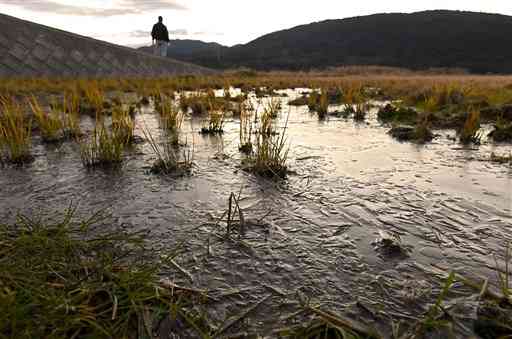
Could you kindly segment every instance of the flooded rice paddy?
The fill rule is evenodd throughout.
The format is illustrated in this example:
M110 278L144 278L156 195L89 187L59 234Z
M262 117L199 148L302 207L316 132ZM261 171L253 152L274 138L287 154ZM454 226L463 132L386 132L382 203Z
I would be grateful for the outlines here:
M272 337L272 330L291 323L289 317L306 300L373 325L389 334L391 320L414 320L421 316L438 295L447 272L452 270L472 278L495 277L494 253L501 254L512 237L512 170L510 166L483 161L493 152L506 154L512 150L511 145L496 145L485 140L481 146L464 147L454 140L455 131L439 130L433 142L423 145L400 143L387 134L389 127L378 123L374 107L364 122L332 117L322 122L305 107L290 107L285 103L301 94L302 90L288 90L277 123L280 129L285 128L290 148L288 165L291 173L285 181L269 180L244 171L240 165L243 157L239 151L239 119L227 118L223 136L203 136L199 134L204 118L188 117L183 124L181 138L194 153L193 175L177 178L149 174L149 169L155 159L148 144L142 143L127 151L122 168L114 171L88 170L81 165L79 147L70 142L57 146L44 145L36 139L34 146L35 162L24 168L2 168L0 178L0 217L12 221L17 212L36 213L61 210L76 201L83 215L108 207L114 221L131 230L149 229L154 248L165 249L181 244L186 252L175 260L183 270L174 270L166 277L180 284L208 290L216 299L208 317L219 322L270 296L245 322L233 326L230 333L258 333ZM246 222L245 235L226 240L224 228L215 221L225 212L231 191L240 196ZM457 285L454 292L467 299L456 313L461 317L457 331L462 338L470 335L477 308L469 301L472 291ZM158 115L149 106L137 115L137 135L143 137L142 125L159 135ZM383 233L399 235L404 250L399 253L386 251L378 242Z

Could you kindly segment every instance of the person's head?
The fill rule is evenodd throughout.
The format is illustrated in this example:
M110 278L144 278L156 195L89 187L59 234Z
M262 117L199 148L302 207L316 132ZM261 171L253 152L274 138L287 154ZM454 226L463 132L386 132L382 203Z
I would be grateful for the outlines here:
M163 18L164 17L160 16L159 15L158 20L160 23L163 22Z

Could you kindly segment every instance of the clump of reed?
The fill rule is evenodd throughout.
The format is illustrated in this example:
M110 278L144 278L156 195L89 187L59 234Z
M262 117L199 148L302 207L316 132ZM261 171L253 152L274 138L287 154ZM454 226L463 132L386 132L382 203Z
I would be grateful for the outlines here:
M322 89L319 93L315 91L310 94L308 102L308 107L311 112L317 112L319 119L324 119L328 116L329 98L327 89Z
M425 115L418 119L418 120L416 125L414 129L414 141L418 142L419 143L423 143L430 142L434 138L434 134L432 132L430 128L430 123L427 115Z
M460 133L459 138L461 143L466 144L472 143L479 144L482 136L480 132L480 112L477 110L471 110L468 115Z
M53 216L48 220L20 215L14 224L0 224L0 242L4 249L0 256L1 287L0 294L0 334L10 338L112 338L153 337L162 321L178 321L183 324L187 332L192 332L199 337L205 337L211 330L199 311L205 301L205 294L161 281L159 275L179 252L170 250L166 253L159 253L146 246L146 232L128 232L115 225L111 225L105 212L101 211L83 219L78 219L75 207L71 206L63 215Z
M307 98L307 105L310 112L313 112L317 110L317 107L320 100L320 96L321 94L317 91L312 91Z
M132 143L134 139L134 134L135 124L128 110L121 106L116 105L113 109L112 114L112 135L116 138L118 142L124 145L127 145Z
M32 120L25 115L19 103L10 97L0 97L0 158L6 161L17 165L21 165L32 161L31 148Z
M388 104L378 110L378 119L383 122L389 122L408 123L412 124L416 122L418 118L418 114L416 110L412 108L406 107L399 105L397 106L392 104Z
M348 87L344 90L343 95L344 109L345 115L353 113L354 120L359 121L364 121L366 117L367 107L363 87L354 85Z
M263 86L258 86L254 88L255 96L258 98L273 97L278 95L275 91L275 89L271 87Z
M188 111L190 107L189 101L187 95L183 92L179 94L179 106L183 113L186 114Z
M512 141L512 123L508 122L507 122L502 118L498 118L494 126L494 130L488 136L496 142L508 142Z
M417 93L412 93L406 96L406 102L419 108L427 112L434 113L450 107L455 107L464 108L468 98L473 90L471 86L462 86L453 83L449 84L435 84L424 89L420 89Z
M159 113L160 113L160 121L163 129L169 133L171 139L171 143L175 145L179 145L179 137L182 125L184 118L184 114L171 98L167 97L163 97L161 101Z
M290 106L307 106L309 103L309 96L305 94L302 94L301 96L295 99L289 101L288 104Z
M389 132L392 136L400 141L410 141L415 142L420 144L428 142L432 140L435 137L430 128L430 122L427 115L424 115L420 118L419 118L415 126L401 125L397 125L393 126Z
M170 174L180 176L190 174L193 166L193 151L183 151L181 156L178 149L175 144L167 142L160 144L155 140L148 128L144 127L143 130L144 135L150 146L152 151L157 158L153 164L150 171L154 174Z
M274 119L272 116L272 111L267 108L268 107L264 107L263 110L259 116L258 115L258 110L256 110L255 116L255 120L259 125L259 126L256 132L257 134L261 134L267 136L271 136L274 132Z
M76 91L73 91L68 93L64 94L63 101L63 111L65 115L64 120L64 133L66 137L75 138L81 136L80 121L80 99Z
M489 161L498 163L503 164L507 164L507 163L512 165L512 153L510 153L507 155L499 155L493 152L492 152L490 156Z
M193 115L200 116L204 115L208 113L210 109L215 108L214 105L216 102L215 94L211 91L207 93L195 93L187 97L184 95L182 95L180 101L180 105L183 111L190 109Z
M159 112L162 124L162 127L166 130L174 132L178 132L181 128L184 118L184 116L182 112L172 99L168 97L164 97L161 102L160 108Z
M251 154L253 150L253 146L252 139L254 125L253 121L253 117L252 110L248 109L247 104L243 103L241 105L240 123L239 138L240 145L239 143L239 150L243 153L247 154Z
M80 109L83 113L87 113L91 114L93 113L97 115L103 112L105 100L105 95L102 89L98 86L97 82L89 81L82 83L81 88L84 95L85 103L81 105Z
M282 178L286 177L288 170L286 165L289 151L289 147L287 145L286 133L288 121L288 116L287 118L285 126L281 132L269 131L263 122L260 125L259 130L255 137L254 152L246 159L247 169L259 175L267 177L278 177Z
M268 115L273 119L277 118L279 113L281 110L282 106L281 101L280 99L275 97L271 97L266 103L264 110L266 110Z
M101 167L117 167L122 163L124 150L126 139L125 140L126 135L120 136L116 134L115 130L109 133L102 118L97 119L90 141L80 142L80 152L83 165L88 168Z
M215 109L212 104L207 114L209 114L208 119L205 123L200 132L202 134L207 134L212 135L217 134L221 134L225 131L223 129L225 120L224 111Z
M48 112L44 111L36 97L34 95L28 99L28 101L36 121L41 133L42 138L44 142L52 143L60 141L65 137L64 132L64 125L61 114L54 108Z

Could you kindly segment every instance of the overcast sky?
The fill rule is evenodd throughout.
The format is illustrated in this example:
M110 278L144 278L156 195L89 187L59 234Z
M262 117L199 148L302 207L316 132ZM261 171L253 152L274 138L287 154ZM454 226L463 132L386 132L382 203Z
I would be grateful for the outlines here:
M77 33L120 44L132 46L150 44L149 32L158 15L162 15L171 34L171 38L182 39L198 39L206 41L214 41L228 45L248 42L264 34L302 24L328 19L336 19L385 12L410 12L433 9L448 9L498 13L512 15L512 1L500 0L389 0L385 1L371 0L344 1L340 0L317 0L313 1L295 0L81 0L0 0L0 12Z

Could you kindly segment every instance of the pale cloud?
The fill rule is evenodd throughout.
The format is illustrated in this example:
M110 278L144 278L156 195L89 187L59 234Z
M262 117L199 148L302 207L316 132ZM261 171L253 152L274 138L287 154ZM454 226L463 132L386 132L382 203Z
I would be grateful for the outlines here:
M129 33L128 34L130 37L135 38L146 38L150 36L151 32L148 30L136 30ZM187 29L172 29L174 30L169 30L169 34L172 35L182 36L186 36L190 35Z
M512 14L512 1L494 0L431 0L427 1L413 0L393 0L383 1L369 0L347 1L317 0L313 3L307 1L287 0L269 0L247 1L221 0L13 0L0 0L0 12L83 35L94 36L100 39L119 44L130 45L151 43L150 30L161 14L172 38L185 38L219 42L224 45L231 45L248 42L268 33L326 19L336 19L387 12L412 12L435 9L467 10L472 11Z
M114 1L110 7L77 6L75 0L71 3L67 2L59 2L51 0L1 0L0 5L6 5L15 7L34 12L39 12L64 15L105 17L118 16L132 14L140 14L147 11L164 10L184 10L187 8L177 1L171 0L152 0L148 1L128 0L122 0Z

